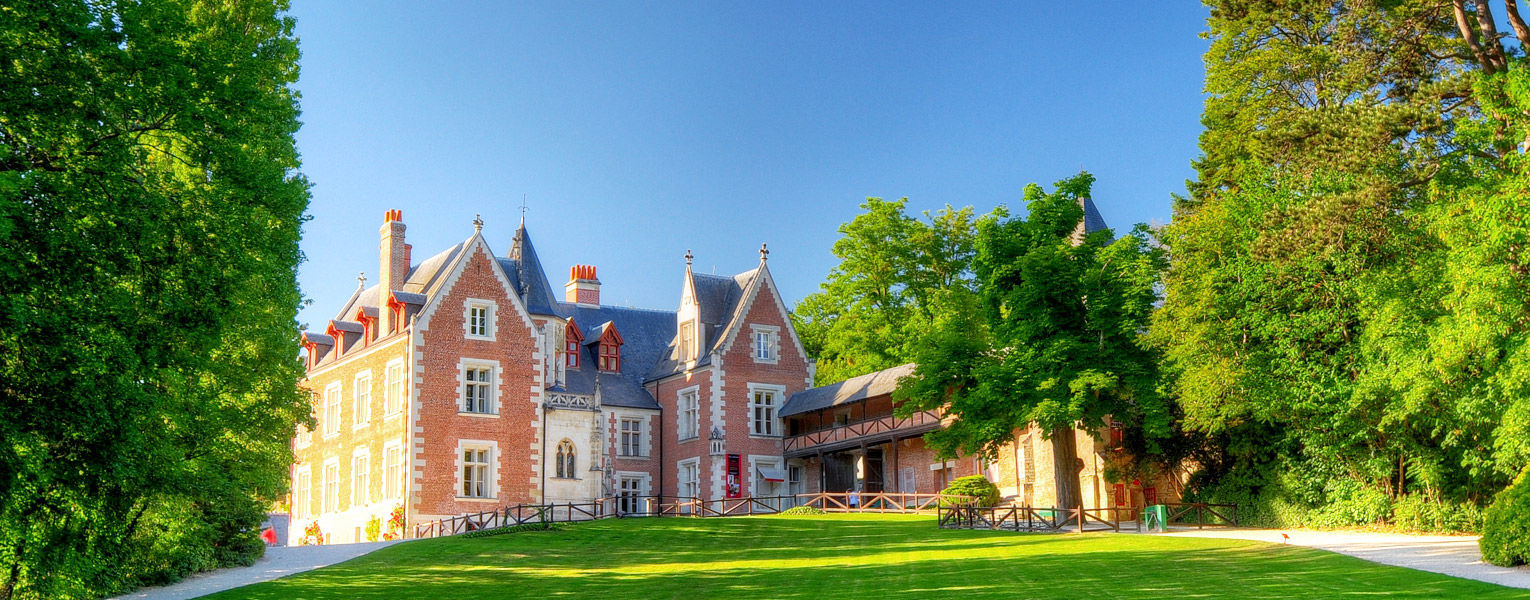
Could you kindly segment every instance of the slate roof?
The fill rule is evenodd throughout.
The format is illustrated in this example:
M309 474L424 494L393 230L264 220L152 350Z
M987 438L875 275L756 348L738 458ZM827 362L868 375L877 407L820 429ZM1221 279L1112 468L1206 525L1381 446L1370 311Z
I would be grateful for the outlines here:
M1083 223L1085 234L1108 229L1108 227L1105 221L1090 197L1085 197L1080 199L1080 204L1084 211Z
M733 276L724 276L704 274L691 274L692 287L700 308L701 333L707 345L702 351L695 366L709 365L711 352L719 348L723 341L723 333L727 332L734 321L742 317L743 305L742 301L757 278L759 272L758 268ZM685 371L686 365L679 355L678 344L672 343L670 348L648 374L648 380L654 380Z
M579 369L569 369L566 374L564 391L577 394L593 394L597 377L600 383L602 405L659 410L661 406L643 386L648 367L668 352L676 333L676 314L672 311L655 310L610 306L591 308L560 302L560 309L568 312L585 338ZM593 343L599 339L602 331L606 326L614 326L624 341L621 347L621 369L619 373L598 373L598 345Z
M899 379L912 373L915 367L913 362L895 367L856 377L834 384L808 389L792 395L779 411L778 416L785 417L860 402L872 397L890 394L895 390Z
M513 286L517 290L530 313L544 315L553 315L565 318L569 315L559 312L559 302L545 272L523 222L517 229L507 257L498 259L502 267L511 280Z
M454 264L456 258L463 250L465 242L454 245L446 250L423 261L409 271L402 290L394 290L415 295L411 296L399 295L400 299L412 303L415 299L419 300L418 304L423 305L430 295L443 279L447 268ZM334 320L344 320L354 315L358 307L375 310L384 303L379 301L380 285L374 285L354 292Z

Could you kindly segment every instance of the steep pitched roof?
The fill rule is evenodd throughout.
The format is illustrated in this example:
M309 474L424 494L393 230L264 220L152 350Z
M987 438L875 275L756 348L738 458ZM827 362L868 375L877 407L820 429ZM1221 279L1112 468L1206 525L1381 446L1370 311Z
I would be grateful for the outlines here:
M713 351L719 349L733 325L741 318L745 300L757 281L761 269L757 268L732 276L723 276L704 274L692 274L692 284L699 307L699 316L706 345L696 362L697 366L710 364L710 357ZM650 381L685 371L686 363L679 355L678 340L672 337L664 355L647 375Z
M558 301L523 222L517 229L507 256L499 261L528 308L533 314L552 315L564 317L568 315L558 312Z
M1108 229L1108 227L1105 221L1090 197L1084 197L1079 200L1081 206L1084 210L1083 225L1086 234Z
M785 417L860 402L872 397L890 394L895 390L899 379L912 373L916 365L912 363L902 365L856 377L834 384L808 389L792 395L779 411L778 416Z

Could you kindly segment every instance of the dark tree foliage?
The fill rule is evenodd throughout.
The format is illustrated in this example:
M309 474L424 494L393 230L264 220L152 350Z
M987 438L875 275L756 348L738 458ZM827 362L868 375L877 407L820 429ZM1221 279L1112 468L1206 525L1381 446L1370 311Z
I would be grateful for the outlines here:
M23 1L0 5L0 403L0 598L84 598L177 578L189 571L254 560L263 549L252 530L285 489L292 431L308 414L306 398L299 392L295 315L300 299L295 280L300 230L309 196L296 151L298 50L285 2L164 0L155 2Z

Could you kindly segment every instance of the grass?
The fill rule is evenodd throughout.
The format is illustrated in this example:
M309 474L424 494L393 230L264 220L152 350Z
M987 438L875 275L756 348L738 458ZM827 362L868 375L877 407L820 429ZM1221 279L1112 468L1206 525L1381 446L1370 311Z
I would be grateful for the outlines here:
M447 538L399 544L338 565L214 595L215 599L422 598L728 598L1012 599L1193 598L1530 598L1530 592L1374 563L1323 551L1248 541L1111 534L1027 534L938 530L931 517L888 515L827 515L710 519L605 520L547 532L527 532L471 539Z

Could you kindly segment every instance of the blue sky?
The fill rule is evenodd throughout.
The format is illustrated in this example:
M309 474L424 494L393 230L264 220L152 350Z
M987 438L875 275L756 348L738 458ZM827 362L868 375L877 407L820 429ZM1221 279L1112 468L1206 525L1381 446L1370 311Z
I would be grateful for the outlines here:
M1171 194L1182 192L1197 150L1206 10L1195 2L1100 2L906 3L462 3L309 1L293 6L302 47L303 169L314 185L299 280L311 303L298 320L320 330L354 288L358 271L376 282L378 231L385 209L402 209L416 261L470 236L474 214L482 214L491 249L505 253L525 198L529 230L556 289L573 263L598 266L604 303L666 309L678 306L684 252L692 249L699 272L733 273L754 267L760 242L769 242L772 272L789 303L815 291L836 261L830 250L840 224L854 217L865 197L907 198L914 212L970 204L982 212L1002 203L1016 209L1025 183L1049 184L1084 169L1098 177L1092 196L1113 228L1170 219Z

